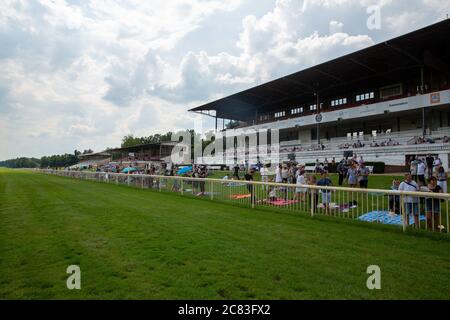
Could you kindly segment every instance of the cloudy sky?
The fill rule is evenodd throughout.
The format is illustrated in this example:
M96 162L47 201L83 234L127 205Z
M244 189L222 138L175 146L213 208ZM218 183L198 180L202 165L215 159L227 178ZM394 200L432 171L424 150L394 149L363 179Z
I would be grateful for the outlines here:
M85 0L0 0L0 160L20 156L39 156L90 148L99 151L107 147L119 146L122 136L131 133L138 136L194 127L194 116L186 111L190 108L273 79L425 26L444 19L449 11L449 0L190 0ZM381 10L381 29L369 29L367 7L377 4ZM206 128L213 123L204 123Z

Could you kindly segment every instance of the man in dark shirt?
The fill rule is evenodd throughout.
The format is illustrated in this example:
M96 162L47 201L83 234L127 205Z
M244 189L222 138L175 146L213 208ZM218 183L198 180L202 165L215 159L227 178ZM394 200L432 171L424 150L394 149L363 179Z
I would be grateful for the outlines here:
M232 175L238 179L236 180L240 180L239 173L239 166L236 164L234 168L234 175Z
M427 170L428 178L432 177L433 175L433 171L434 157L429 154L426 158Z
M337 171L339 176L338 185L341 186L343 185L344 178L346 175L345 168L345 164L343 159L338 165L337 167Z
M254 189L252 184L250 182L248 185L247 183L247 188L250 193L251 197L251 203L254 204L255 197L254 196ZM255 179L253 178L254 170L252 169L250 169L245 175L244 177L246 181L252 181Z

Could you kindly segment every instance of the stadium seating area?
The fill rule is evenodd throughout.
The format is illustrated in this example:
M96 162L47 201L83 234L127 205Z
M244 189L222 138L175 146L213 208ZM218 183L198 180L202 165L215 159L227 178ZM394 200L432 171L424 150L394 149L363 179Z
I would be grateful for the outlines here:
M382 133L375 136L371 135L348 137L333 138L329 140L322 140L322 145L312 144L303 145L300 140L280 142L279 155L281 161L288 161L292 154L295 155L296 161L306 163L318 157L331 159L334 157L337 159L341 159L344 151L353 151L362 156L368 161L379 161L382 159L387 161L394 165L404 165L405 161L405 154L416 154L433 152L450 149L450 127L445 127L431 132L427 132L427 140L421 140L422 130L420 129L406 131ZM264 149L260 146L247 148L239 147L235 149L225 151L221 154L228 163L233 162L235 158L248 158L250 163L256 163L256 158L259 151L259 156ZM206 157L206 162L210 164L220 164L216 161L223 162L221 159L214 159ZM273 146L271 150L267 150L268 154L278 151Z

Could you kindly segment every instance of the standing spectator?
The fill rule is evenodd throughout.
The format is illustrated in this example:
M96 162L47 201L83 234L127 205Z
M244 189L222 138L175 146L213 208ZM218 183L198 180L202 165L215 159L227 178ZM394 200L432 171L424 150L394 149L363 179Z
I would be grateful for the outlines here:
M296 185L297 185L295 197L296 199L298 198L301 200L299 201L304 201L307 190L307 188L303 187L299 187L306 185L305 171L303 170L301 170L297 176L296 181Z
M282 169L282 165L280 164L279 164L276 170L275 182L278 183L282 183L282 177L281 173Z
M424 185L426 184L425 177L426 166L424 162L423 161L419 159L418 162L417 167L417 171L418 181Z
M206 182L203 180L202 179L199 183L200 193L199 192L198 196L204 196L205 194L205 186ZM198 178L203 179L207 178L207 172L205 167L201 168L199 170Z
M265 183L269 182L269 165L267 164L260 168L261 181Z
M248 185L247 183L247 188L250 193L251 197L251 203L254 204L255 200L255 196L254 191L253 184L249 183ZM244 175L245 180L250 182L254 180L253 177L254 172L253 169L249 169L247 174Z
M417 229L420 227L419 220L419 201L418 197L412 196L404 196L404 208L406 215L407 222L409 225L409 216L413 215L414 219L414 223ZM409 173L405 173L405 179L399 186L399 191L403 191L418 192L419 188L418 184L412 179L412 175Z
M338 164L337 168L337 172L339 176L338 181L338 185L341 186L343 185L343 183L345 175L345 167L344 160L343 160Z
M391 213L398 214L396 215L400 214L400 196L398 195L389 195L389 212ZM392 183L391 190L394 191L398 191L399 189L400 182L399 179L394 179Z
M322 203L325 207L327 214L328 212L330 207L331 199L331 190L322 189L321 192L322 199ZM332 181L328 178L326 170L321 174L321 178L317 183L318 186L325 186L327 187L332 185Z
M285 163L282 167L281 172L282 183L287 184L288 182L289 174L289 170L286 164ZM283 192L285 201L287 201L288 197L288 188L285 186L284 186L279 189Z
M426 158L427 172L427 174L428 178L429 178L433 176L433 171L434 157L429 154Z
M347 172L347 178L349 186L349 187L353 188L356 187L357 183L358 170L357 169L356 163L352 162Z
M315 169L315 173L318 173L320 169L320 164L319 159L316 159Z
M443 166L440 166L437 171L436 178L437 176L437 183L440 187L441 188L443 193L447 193L447 185L448 175L445 171Z
M238 164L236 164L233 169L234 169L234 174L233 176L238 180L240 180L239 173L239 168Z
M359 170L358 169L359 183L361 188L368 188L368 179L370 172L369 168L365 166L365 162L361 162Z
M364 162L363 156L360 156L359 165L363 164Z
M289 170L286 164L285 163L282 167L281 174L282 179L282 183L288 183L289 171Z
M329 170L329 163L327 158L325 158L324 163L324 171L328 172Z
M410 172L413 180L417 182L417 165L418 163L415 157L414 157L411 162L410 165Z
M440 220L439 218L441 209L440 206L441 199L433 198L427 198L425 201L426 206L426 210L427 230L438 231ZM442 193L442 189L437 183L436 177L431 177L429 180L428 191L434 193Z
M296 183L295 178L296 169L294 165L295 164L290 163L288 166L288 183L290 184L294 184Z
M434 168L433 169L435 173L437 173L439 168L440 167L442 166L442 162L440 158L438 157L436 157L434 161L433 166Z
M313 210L313 212L316 212L318 203L318 197L319 197L317 189L309 188L310 195L311 199L311 206ZM312 175L308 176L308 185L313 185L314 187L317 183L317 181L315 175Z

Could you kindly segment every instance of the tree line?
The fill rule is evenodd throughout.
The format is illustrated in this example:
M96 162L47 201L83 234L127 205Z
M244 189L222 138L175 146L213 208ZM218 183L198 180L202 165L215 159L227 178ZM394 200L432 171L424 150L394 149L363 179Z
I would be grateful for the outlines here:
M82 154L86 154L93 153L93 150L87 149L82 152L77 150L75 150L73 154L66 154L46 156L41 157L40 159L36 158L32 158L22 157L14 159L4 160L6 161L0 161L0 167L15 168L29 168L66 167L71 166L79 162L78 156Z
M73 154L66 154L46 156L41 157L40 159L23 157L1 161L0 162L0 167L15 168L44 168L69 167L79 162L79 155L93 153L93 149L87 149L82 152L76 149ZM170 131L164 134L156 134L148 136L136 137L131 134L127 135L122 138L121 145L122 148L135 146L138 145L165 142L171 141L173 133ZM202 140L200 134L199 134L192 130L185 130L191 135L192 149L194 145L194 140L202 141L203 150L210 141ZM192 151L192 156L193 154L193 148Z

